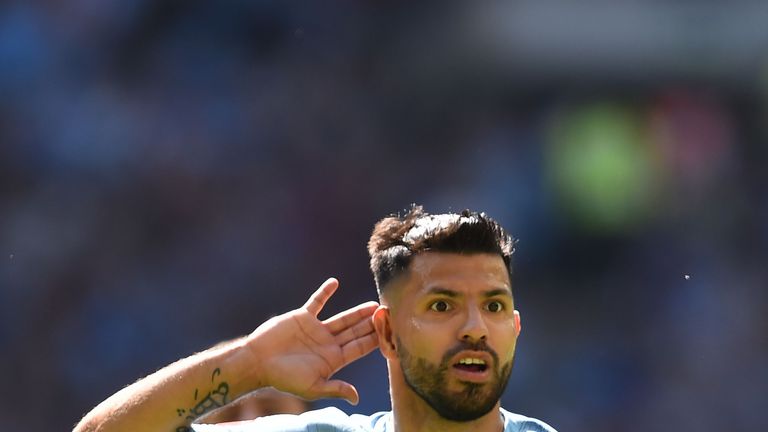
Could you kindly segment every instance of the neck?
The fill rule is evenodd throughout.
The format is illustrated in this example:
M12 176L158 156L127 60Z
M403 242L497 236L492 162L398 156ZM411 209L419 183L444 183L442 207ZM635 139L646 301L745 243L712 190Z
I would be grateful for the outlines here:
M394 371L390 367L390 388L394 427L395 432L458 432L463 431L496 432L503 431L503 421L499 410L500 406L498 402L494 408L482 417L471 421L459 422L448 420L442 417L405 383L404 379L399 371Z

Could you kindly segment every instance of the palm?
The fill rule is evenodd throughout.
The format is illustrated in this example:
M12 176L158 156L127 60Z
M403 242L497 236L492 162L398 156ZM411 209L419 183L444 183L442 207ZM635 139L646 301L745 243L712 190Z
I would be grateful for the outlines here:
M336 279L329 279L314 293L303 307L271 319L257 329L252 336L258 335L262 342L262 349L269 349L263 368L267 384L308 399L315 399L323 397L342 397L355 404L358 398L356 390L348 383L330 379L333 374L341 368L374 350L378 344L371 317L378 305L374 302L364 303L322 322L316 317L338 286Z

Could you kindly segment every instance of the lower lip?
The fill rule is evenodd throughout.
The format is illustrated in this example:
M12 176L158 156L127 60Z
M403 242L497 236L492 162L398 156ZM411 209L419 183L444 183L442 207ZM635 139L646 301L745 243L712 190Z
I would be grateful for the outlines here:
M481 371L470 371L457 368L453 366L452 370L455 375L460 381L473 382L477 383L484 382L488 380L490 376L490 370L488 369Z

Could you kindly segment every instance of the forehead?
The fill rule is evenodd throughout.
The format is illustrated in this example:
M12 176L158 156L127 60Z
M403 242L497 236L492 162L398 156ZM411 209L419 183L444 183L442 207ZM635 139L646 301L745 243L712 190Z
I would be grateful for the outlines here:
M489 289L506 288L511 290L511 286L508 271L501 256L497 254L470 254L466 255L453 253L427 252L414 256L409 269L409 275L404 294L416 294L436 287L460 291L485 290Z

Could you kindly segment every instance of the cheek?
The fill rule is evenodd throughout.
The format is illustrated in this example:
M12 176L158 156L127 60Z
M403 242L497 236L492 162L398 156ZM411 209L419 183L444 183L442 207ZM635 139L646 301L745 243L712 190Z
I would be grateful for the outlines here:
M450 348L451 338L451 334L446 327L445 323L440 324L422 321L412 317L401 330L398 336L402 342L407 348L412 355L432 360L437 358L441 358L445 351Z
M514 357L515 350L516 346L516 340L513 339L511 343L509 345L507 351L507 359L510 359Z
M505 324L497 327L497 335L499 336L496 340L496 348L499 355L503 355L508 360L513 357L515 351L517 336L517 331L514 324L510 325Z

